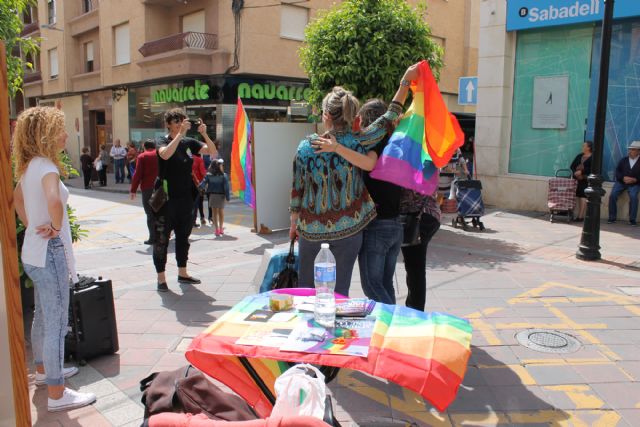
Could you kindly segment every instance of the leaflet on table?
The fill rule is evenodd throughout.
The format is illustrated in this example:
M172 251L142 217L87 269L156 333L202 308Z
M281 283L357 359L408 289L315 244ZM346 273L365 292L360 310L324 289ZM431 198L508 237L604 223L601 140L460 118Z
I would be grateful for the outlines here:
M352 316L355 317L363 317L369 315L372 311L375 305L375 301L365 298L336 298L336 315L344 317ZM294 307L299 311L313 312L314 308L315 296L306 296L304 297L294 297Z
M289 336L292 332L293 328L287 328L280 325L271 325L267 323L258 324L258 323L248 327L248 328L245 332L235 343L241 345L248 345L270 347L280 348L288 340Z
M336 319L335 328L326 329L318 325L310 316L303 319L293 330L284 344L280 347L280 351L291 351L324 354L347 355L367 357L375 321L374 316L360 319Z

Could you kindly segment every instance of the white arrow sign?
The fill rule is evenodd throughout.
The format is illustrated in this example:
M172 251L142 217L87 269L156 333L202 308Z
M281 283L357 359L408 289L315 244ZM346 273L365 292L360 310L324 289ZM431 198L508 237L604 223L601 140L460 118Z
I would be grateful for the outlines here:
M467 85L466 86L467 101L468 103L472 103L473 101L473 94L475 90L475 86L474 86L472 81L469 81Z

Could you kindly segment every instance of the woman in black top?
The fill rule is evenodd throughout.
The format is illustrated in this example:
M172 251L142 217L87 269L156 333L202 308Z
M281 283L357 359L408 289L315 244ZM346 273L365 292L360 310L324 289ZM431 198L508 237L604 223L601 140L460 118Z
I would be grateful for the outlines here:
M89 151L90 151L88 147L83 147L81 151L82 155L80 157L81 167L83 175L84 181L84 188L89 190L90 186L93 167L93 158L89 155Z
M577 199L576 210L574 217L576 221L583 221L586 209L586 196L584 192L588 184L587 178L591 171L592 141L587 141L583 143L582 152L575 157L570 167L573 173L573 177L577 180L577 186L576 195Z
M206 144L185 136L187 132L192 126L183 109L175 108L165 112L165 120L168 130L168 135L160 138L157 144L159 179L163 181L168 195L168 200L160 211L156 213L156 225L155 230L156 240L154 244L153 259L158 281L157 290L161 292L169 291L166 281L165 270L169 237L172 230L175 235L175 255L178 268L178 282L182 284L200 284L200 280L190 276L187 272L188 253L190 245L188 239L191 233L193 224L192 210L194 203L192 190L193 184L192 173L192 153L208 154L215 156L217 151L213 142L206 133L206 125L200 121L197 130L203 138Z

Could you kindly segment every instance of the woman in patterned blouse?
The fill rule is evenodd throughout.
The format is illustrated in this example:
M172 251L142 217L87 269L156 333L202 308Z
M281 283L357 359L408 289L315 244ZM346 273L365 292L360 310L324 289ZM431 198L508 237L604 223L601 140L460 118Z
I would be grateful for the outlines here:
M293 166L293 180L290 203L291 220L290 233L291 240L299 236L299 254L300 258L299 285L314 287L313 263L322 242L328 242L336 261L336 292L348 296L353 267L362 243L362 231L376 215L374 204L365 187L359 163L361 155L367 153L387 136L387 124L399 118L409 89L410 82L418 77L417 63L406 70L395 96L386 113L368 127L356 134L351 130L360 104L352 93L340 87L336 87L324 98L322 120L327 133L322 137L312 135L302 140L298 147Z

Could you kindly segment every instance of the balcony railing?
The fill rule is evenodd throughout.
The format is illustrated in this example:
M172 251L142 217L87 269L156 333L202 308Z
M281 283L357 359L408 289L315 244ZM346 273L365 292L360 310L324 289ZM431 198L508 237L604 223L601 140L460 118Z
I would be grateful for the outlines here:
M166 52L188 48L210 49L212 50L217 48L217 34L193 32L186 32L173 35L145 43L138 51L145 57L147 57Z
M21 33L22 36L33 33L39 29L39 24L36 20L36 22L33 22L26 24L25 23Z
M26 84L42 80L41 73L40 71L34 71L32 72L25 72L24 76L23 77L23 84Z

